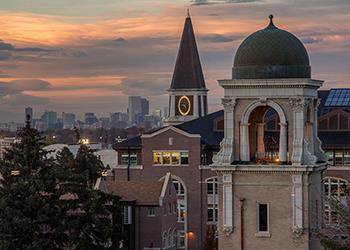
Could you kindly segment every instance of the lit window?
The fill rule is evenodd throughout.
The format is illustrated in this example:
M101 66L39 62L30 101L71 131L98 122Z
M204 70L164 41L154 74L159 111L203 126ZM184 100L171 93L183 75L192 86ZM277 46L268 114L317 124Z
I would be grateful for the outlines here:
M178 221L180 222L184 222L185 220L186 211L185 210L185 205L183 204L179 204L178 209L179 212L178 217Z
M153 155L153 164L157 165L161 165L162 163L162 153L160 152L154 152Z
M169 152L163 152L163 165L170 165L171 163L171 153Z
M150 207L149 209L148 207L148 211L147 215L150 217L154 217L155 215L155 208L154 207Z
M155 151L157 152L153 152L153 164L156 165L168 165L166 166L173 165L188 165L188 160L189 156L188 152L184 151L163 151L165 152L159 151Z
M267 232L269 231L268 224L269 217L268 210L268 204L266 203L258 203L257 206L257 232Z
M181 152L181 164L184 165L188 165L189 163L189 156L188 152Z
M179 165L180 163L180 152L172 152L171 155L171 164L174 165Z

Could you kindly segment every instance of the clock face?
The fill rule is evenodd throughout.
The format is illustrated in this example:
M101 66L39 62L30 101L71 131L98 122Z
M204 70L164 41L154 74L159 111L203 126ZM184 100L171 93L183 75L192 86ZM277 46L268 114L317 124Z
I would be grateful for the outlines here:
M179 115L183 116L192 115L192 102L193 96L177 96L176 100L177 104L176 114Z

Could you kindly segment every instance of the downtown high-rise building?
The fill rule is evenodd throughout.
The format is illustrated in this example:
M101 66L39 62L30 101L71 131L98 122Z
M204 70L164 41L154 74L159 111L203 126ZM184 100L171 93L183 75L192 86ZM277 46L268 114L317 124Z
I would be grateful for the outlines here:
M41 117L41 120L44 126L44 130L51 130L56 128L57 120L57 112L53 111L47 111L47 109Z
M148 114L149 114L149 101L145 98L143 98L139 96L129 96L128 103L128 110L129 122L132 123L139 123L143 121L143 117Z
M75 127L75 122L76 118L75 114L71 113L67 113L63 112L62 115L63 130L64 129L71 129Z

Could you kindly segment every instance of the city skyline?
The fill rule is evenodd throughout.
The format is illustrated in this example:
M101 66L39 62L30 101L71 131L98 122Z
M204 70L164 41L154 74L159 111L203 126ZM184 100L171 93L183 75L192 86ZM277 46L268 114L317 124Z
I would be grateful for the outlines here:
M105 116L110 113L126 110L129 95L141 95L150 100L150 109L167 106L167 90L170 84L187 7L190 8L204 74L209 92L209 112L221 109L220 100L222 93L216 81L230 76L233 57L237 47L246 36L254 31L265 27L268 21L267 16L272 12L275 16L275 24L280 28L289 30L301 38L308 50L312 66L313 78L325 80L325 88L349 87L349 45L350 29L345 24L349 19L350 2L345 0L328 1L324 0L292 1L267 0L263 1L248 0L208 1L203 0L191 1L180 0L164 1L143 1L139 0L125 1L106 0L102 1L92 0L84 1L84 5L77 2L52 0L49 4L42 0L22 1L14 0L0 3L1 14L0 47L0 122L13 121L23 122L23 111L26 106L32 106L35 113L42 113L45 109L60 112L72 112L81 117L85 112L93 112L100 116Z

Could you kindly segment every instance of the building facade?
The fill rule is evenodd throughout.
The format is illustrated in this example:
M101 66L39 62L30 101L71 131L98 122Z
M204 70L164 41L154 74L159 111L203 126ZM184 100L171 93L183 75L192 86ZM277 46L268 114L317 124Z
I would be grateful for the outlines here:
M266 28L256 32L245 39L236 52L231 79L218 81L224 89L224 96L222 100L225 116L225 129L220 151L215 158L213 168L218 172L219 186L219 249L306 249L322 249L319 239L311 232L320 228L323 215L322 179L327 165L326 158L317 134L317 115L319 103L317 91L324 82L311 79L311 70L307 52L302 43L292 34L276 27L273 22L273 16L270 16L270 23ZM271 108L279 117L279 140L275 143L278 149L275 155L267 155L265 135L265 116Z

